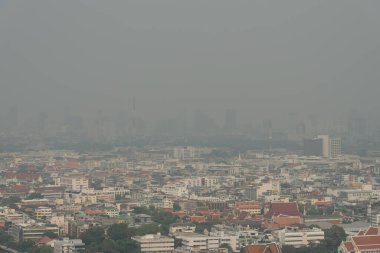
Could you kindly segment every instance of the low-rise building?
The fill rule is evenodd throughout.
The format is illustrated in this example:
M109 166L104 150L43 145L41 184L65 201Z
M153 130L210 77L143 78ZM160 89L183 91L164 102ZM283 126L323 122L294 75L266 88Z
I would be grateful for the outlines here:
M140 244L140 248L142 253L173 253L174 251L174 239L170 237L164 236L160 234L147 234L149 235L131 237L133 238L132 239L136 241Z
M32 240L34 241L43 237L45 233L50 232L54 234L58 237L59 233L59 229L58 226L54 225L36 224L23 223L19 223L19 224L16 223L11 225L8 232L14 239L17 242L19 242L27 240Z
M303 229L296 227L285 227L287 228L277 231L276 232L278 240L281 245L288 245L296 247L307 246L311 243L312 243L316 244L321 242L320 241L324 240L324 232L322 229L316 228L303 228Z
M212 236L195 233L185 232L187 233L177 233L175 237L182 240L182 243L183 247L191 249L209 250L218 249L221 245L225 244L229 244L234 250L237 248L237 236L224 235L224 234Z
M36 207L34 211L34 215L37 220L44 219L50 219L52 216L52 209L49 207Z
M73 239L65 238L62 240L58 240L54 242L54 253L80 253L85 252L85 244L79 239Z

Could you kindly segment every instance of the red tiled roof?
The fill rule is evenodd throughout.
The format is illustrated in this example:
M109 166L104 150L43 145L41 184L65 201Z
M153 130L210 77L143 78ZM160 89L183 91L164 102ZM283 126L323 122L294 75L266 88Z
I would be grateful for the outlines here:
M268 244L262 244L250 245L243 248L242 252L245 253L280 253L282 252L280 247L275 243L272 243Z
M297 216L301 216L301 214L299 211L297 203L293 202L286 203L278 202L274 202L276 203L271 203L269 212L268 212L266 216L268 217L272 217L274 215L278 215Z
M344 242L344 245L348 252L350 252L354 250L354 247L352 243L350 242Z
M375 227L370 227L365 233L365 235L379 235L379 228Z
M47 236L45 236L41 238L36 242L39 244L44 244L48 243L54 239L52 239Z
M353 236L352 239L355 245L360 249L380 249L380 235L364 235L362 236Z

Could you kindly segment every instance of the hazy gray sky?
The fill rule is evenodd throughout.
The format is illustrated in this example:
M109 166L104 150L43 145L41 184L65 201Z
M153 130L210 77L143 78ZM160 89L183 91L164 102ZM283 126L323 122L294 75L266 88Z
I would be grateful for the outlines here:
M78 108L80 112L94 112L101 108L104 113L131 109L131 97L136 96L138 110L146 117L169 117L182 110L204 109L220 118L226 108L236 108L242 115L254 118L274 117L291 112L302 114L316 113L322 116L344 115L353 110L376 114L380 109L380 31L380 1L375 0L277 1L233 1L229 0L189 1L66 0L62 1L42 0L0 0L0 107L3 112L16 103L22 112L54 112L67 105Z

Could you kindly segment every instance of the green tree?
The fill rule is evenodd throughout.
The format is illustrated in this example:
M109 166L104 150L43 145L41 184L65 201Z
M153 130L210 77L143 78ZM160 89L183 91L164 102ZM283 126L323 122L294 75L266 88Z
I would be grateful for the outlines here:
M222 222L219 220L213 220L209 221L201 223L194 223L196 226L196 232L199 233L203 233L206 228L209 232L210 231L212 227L213 226L217 224L219 224Z
M133 213L138 214L146 214L150 215L152 214L151 209L146 208L148 207L143 206L141 207L137 207L133 209Z
M228 249L228 253L233 253L234 251L231 246L230 244L224 243L219 247L222 248Z
M105 238L105 233L104 228L100 227L94 227L92 228L91 228L82 234L81 237L82 241L87 245L91 245L93 243L102 243Z
M161 231L160 228L161 227L157 224L145 224L136 229L136 235L143 236L141 235L151 234L155 234Z
M176 211L180 211L181 209L180 205L178 203L174 203L173 206L173 210Z
M174 240L174 244L175 248L182 247L183 246L182 239L175 238Z
M139 243L133 240L118 240L117 242L116 240L117 246L118 248L121 253L127 252L130 253L140 253L140 247Z
M121 223L123 224L113 224L108 228L107 233L108 237L113 240L120 240L127 239L131 239L131 237L135 235L136 231L136 229L135 228L131 228L127 225L129 224Z
M345 240L346 236L347 236L343 228L335 225L334 224L331 228L324 231L325 233L325 239L322 243L321 245L322 245L327 249L332 251L337 249L343 240Z
M102 252L111 253L121 253L121 252L118 248L118 246L116 242L112 240L106 239L100 245L100 247L99 247Z
M35 246L31 248L29 248L27 252L32 253L53 253L54 251L52 247L51 246L43 245L41 246Z
M48 231L43 234L43 235L48 237L52 239L54 239L58 238L57 234L56 234L51 231Z
M0 244L7 245L13 241L13 237L2 231L0 231Z
M17 250L24 252L29 250L29 249L34 247L35 245L35 243L34 242L30 240L25 240L27 241L23 241L17 244Z
M33 199L42 199L43 197L44 196L40 193L39 193L33 192L35 193L32 193L26 198L30 200Z
M12 196L8 198L6 198L1 200L1 205L10 206L15 204L21 202L21 198L16 196Z

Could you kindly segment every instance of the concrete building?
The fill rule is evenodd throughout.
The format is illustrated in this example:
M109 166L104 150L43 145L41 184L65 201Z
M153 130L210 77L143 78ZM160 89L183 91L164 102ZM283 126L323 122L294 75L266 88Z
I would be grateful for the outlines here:
M322 141L322 153L323 157L327 158L330 157L329 148L329 136L327 135L319 135L318 134L317 139L321 139Z
M261 214L261 208L259 202L255 201L241 201L235 203L235 209L238 209L236 210L247 212L254 215L258 215Z
M190 223L185 224L187 223L181 224L182 223L178 224L174 224L170 227L169 232L170 235L175 235L173 234L185 232L194 233L196 229L196 226L194 224Z
M288 245L296 247L307 246L311 243L320 243L320 241L324 240L324 232L323 230L318 228L314 228L310 229L310 228L301 229L297 227L285 227L287 228L277 231L277 236L278 240L281 245Z
M329 141L329 157L333 158L338 156L342 154L342 142L340 138L330 138Z
M60 186L62 186L66 187L66 189L70 191L79 192L83 190L87 190L88 189L89 183L88 178L87 178L83 175L64 175L60 178L59 182Z
M304 155L311 156L316 156L328 158L333 158L338 156L342 154L342 142L340 138L331 138L327 135L319 135L315 138L311 139L305 139L303 140L304 150Z
M323 155L323 140L318 138L315 138L311 139L304 139L303 142L303 154L306 156L315 156L322 157Z
M85 244L79 239L73 239L65 238L62 240L58 240L54 242L54 253L80 253L85 252Z
M144 253L173 253L174 251L174 239L166 236L162 236L161 234L147 234L149 235L131 237L131 238L139 243L140 243L141 252Z
M34 212L34 215L37 220L44 219L50 219L52 216L52 209L49 207L37 207Z
M184 248L193 249L206 250L210 250L217 249L223 244L228 244L234 249L238 248L237 247L237 236L223 235L224 234L214 236L210 236L196 233L187 232L183 233L177 233L175 237L179 239L182 239L182 244Z
M16 223L11 225L8 232L14 239L17 242L19 242L27 240L32 240L34 241L41 238L47 232L51 232L57 235L58 237L59 233L59 229L56 225L52 225L48 226L43 224L34 224L24 223L16 224Z

